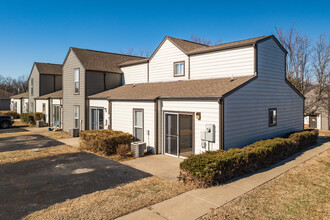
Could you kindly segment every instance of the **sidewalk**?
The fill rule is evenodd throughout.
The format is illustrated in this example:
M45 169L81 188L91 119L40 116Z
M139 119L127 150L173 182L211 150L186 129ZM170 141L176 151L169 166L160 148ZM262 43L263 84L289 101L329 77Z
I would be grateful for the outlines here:
M170 199L162 202L118 218L122 220L127 220L132 219L136 220L157 219L195 219L209 212L213 209L219 207L232 200L271 180L293 168L321 153L330 148L330 142L324 139L319 139L319 143L305 151L298 153L287 159L278 163L267 169L262 170L254 174L239 178L223 185L204 189L199 189L190 191Z
M68 145L75 147L79 148L78 147L80 146L79 139L80 138L67 138L63 139L59 139L58 141L62 142L63 144Z

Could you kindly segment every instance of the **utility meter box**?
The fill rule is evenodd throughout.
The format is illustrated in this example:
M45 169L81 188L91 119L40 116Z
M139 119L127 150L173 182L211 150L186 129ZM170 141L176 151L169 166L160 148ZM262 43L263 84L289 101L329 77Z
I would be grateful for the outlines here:
M211 142L215 142L215 125L213 124L206 124L205 127L205 140Z

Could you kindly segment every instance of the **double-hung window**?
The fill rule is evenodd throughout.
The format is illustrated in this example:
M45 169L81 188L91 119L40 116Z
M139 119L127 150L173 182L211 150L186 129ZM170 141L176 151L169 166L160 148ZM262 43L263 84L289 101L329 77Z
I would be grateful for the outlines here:
M33 95L34 91L33 92L34 88L34 80L35 79L31 78L30 85L30 94Z
M144 137L143 133L144 133L143 121L144 119L144 113L143 109L133 109L133 131L134 141L142 141L144 140L143 136Z
M179 61L181 62L174 62L174 76L176 77L180 76L184 76L185 74L185 62L183 61Z
M74 106L74 126L75 128L79 128L80 127L79 124L79 115L80 109L79 111L79 106Z
M269 126L276 126L277 124L277 110L276 108L272 108L270 109L269 110Z
M74 92L75 94L79 94L79 81L80 73L80 69L75 69L74 72Z

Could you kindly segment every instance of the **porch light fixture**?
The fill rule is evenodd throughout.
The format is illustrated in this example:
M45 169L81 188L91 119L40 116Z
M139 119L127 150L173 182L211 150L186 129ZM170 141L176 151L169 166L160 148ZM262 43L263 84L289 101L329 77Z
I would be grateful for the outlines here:
M197 120L201 120L201 112L196 112L196 118Z

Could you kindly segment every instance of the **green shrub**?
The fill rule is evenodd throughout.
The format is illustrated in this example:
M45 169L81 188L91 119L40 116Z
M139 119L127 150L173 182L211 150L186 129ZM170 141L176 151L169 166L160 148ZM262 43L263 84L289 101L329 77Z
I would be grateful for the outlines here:
M12 116L16 119L17 117L18 119L20 115L15 111L11 111L7 110L9 111L0 111L0 115L7 115Z
M99 152L108 155L116 154L117 152L118 145L122 144L130 146L131 141L132 142L133 138L131 134L120 131L108 130L87 130L85 131L81 131L79 135L80 135L80 147L82 150L86 150L94 152Z
M318 130L308 130L300 132L294 133L288 135L283 138L277 138L259 141L247 146L243 148L234 148L226 151L222 150L216 151L210 151L197 155L190 156L180 164L180 179L186 183L190 182L198 186L204 187L209 185L222 183L235 177L254 172L259 169L268 167L273 164L290 156L316 143L318 135Z
M32 113L22 113L21 115L21 119L24 123L29 124L35 124L34 118L34 114Z

